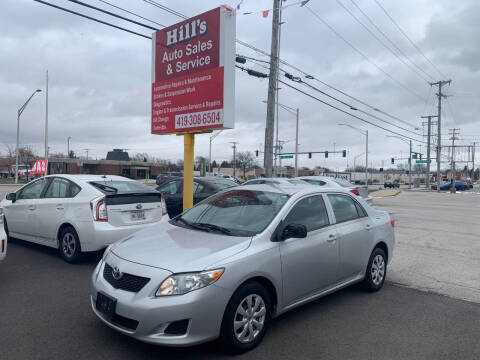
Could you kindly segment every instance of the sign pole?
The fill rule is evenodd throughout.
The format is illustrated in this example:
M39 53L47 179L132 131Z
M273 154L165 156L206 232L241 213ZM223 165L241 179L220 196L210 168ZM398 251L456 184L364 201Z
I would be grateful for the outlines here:
M194 133L185 133L184 136L184 170L183 207L184 211L189 208L193 207L193 193L194 157Z

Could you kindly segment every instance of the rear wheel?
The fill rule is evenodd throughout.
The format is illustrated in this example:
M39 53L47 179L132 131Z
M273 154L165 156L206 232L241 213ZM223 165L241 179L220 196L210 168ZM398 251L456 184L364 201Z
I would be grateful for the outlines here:
M74 228L70 226L68 226L61 232L59 240L59 246L61 255L64 260L69 263L75 263L80 259L81 255L81 248L78 236Z
M220 339L222 346L227 352L240 353L248 351L257 346L262 340L270 323L271 315L271 300L268 291L260 284L256 282L252 282L244 285L235 292L227 306L222 323Z
M386 275L387 269L387 262L385 252L380 248L375 248L372 253L370 257L365 276L363 283L364 288L368 291L373 292L377 291L381 289L384 283Z

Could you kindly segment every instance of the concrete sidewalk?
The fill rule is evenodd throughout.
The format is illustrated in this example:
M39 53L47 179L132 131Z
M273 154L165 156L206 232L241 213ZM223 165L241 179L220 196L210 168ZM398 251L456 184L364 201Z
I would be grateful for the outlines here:
M381 189L383 190L379 190L371 192L370 195L375 198L380 198L384 197L395 196L397 195L402 191L398 189Z

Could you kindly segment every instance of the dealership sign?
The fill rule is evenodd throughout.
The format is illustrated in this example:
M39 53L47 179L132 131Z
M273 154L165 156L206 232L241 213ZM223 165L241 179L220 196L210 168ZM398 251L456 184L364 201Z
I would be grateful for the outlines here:
M229 8L222 6L153 33L152 42L152 109L151 134L164 134L193 132L234 127L235 33L235 13Z

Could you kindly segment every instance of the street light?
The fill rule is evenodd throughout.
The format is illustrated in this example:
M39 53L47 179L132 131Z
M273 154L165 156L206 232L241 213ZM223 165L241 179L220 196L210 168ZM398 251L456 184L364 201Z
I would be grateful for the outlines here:
M366 153L362 153L356 156L354 156L354 172L357 170L355 170L356 168L356 159L359 157L364 155Z
M215 134L210 136L209 140L209 173L211 173L211 165L212 161L211 159L212 141L224 130L221 130Z
M17 122L16 146L16 155L15 176L15 184L19 183L18 182L18 170L19 150L19 131L20 117L23 112L28 104L32 98L36 93L41 92L41 89L36 89L24 104L18 109Z
M337 125L341 126L345 126L349 127L366 136L366 147L365 158L366 156L365 163L365 183L368 190L368 130L364 130L360 129L348 124L346 124L342 123Z
M67 139L67 158L70 158L70 148L69 144L70 142L71 136L68 136Z
M299 176L298 175L298 149L299 143L298 143L299 121L299 108L293 108L289 106L276 102L275 103L275 104L283 108L283 109L291 114L296 116L296 135L295 156L295 177ZM279 143L278 136L277 137L277 149L281 148ZM277 156L275 156L275 165L277 161ZM277 125L277 132L278 130L278 123ZM266 100L262 102L266 103ZM275 168L275 174L277 170Z
M407 141L407 140L399 136L389 135L387 135L387 137L392 138L396 138L403 141L408 144L409 144L409 160L408 158L409 166L409 189L411 189L412 175L412 169L411 165L412 155L412 140Z

